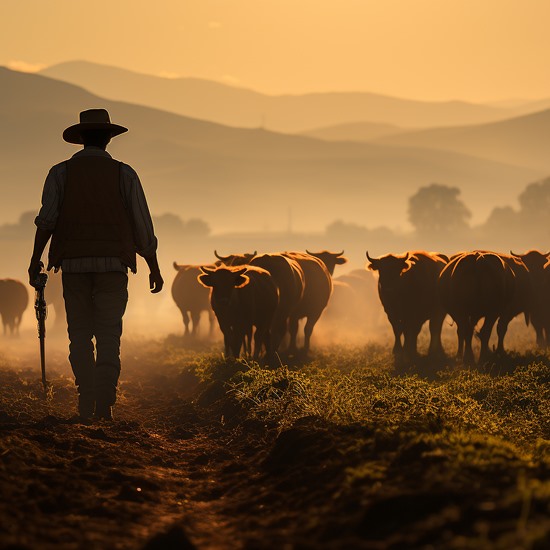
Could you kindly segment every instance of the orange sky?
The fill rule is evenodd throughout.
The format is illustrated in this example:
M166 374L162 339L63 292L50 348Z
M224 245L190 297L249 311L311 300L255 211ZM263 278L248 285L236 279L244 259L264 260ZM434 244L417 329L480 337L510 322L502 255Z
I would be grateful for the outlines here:
M269 93L297 93L340 90L369 91L417 99L459 99L482 101L516 98L550 98L550 73L548 69L550 0L156 0L96 0L92 3L69 0L1 1L0 65L31 68L78 58L154 74L202 77L231 83Z

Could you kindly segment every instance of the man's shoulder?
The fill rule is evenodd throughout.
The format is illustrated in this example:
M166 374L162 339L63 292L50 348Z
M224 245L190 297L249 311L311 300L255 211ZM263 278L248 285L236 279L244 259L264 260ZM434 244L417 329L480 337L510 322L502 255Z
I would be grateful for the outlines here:
M66 172L66 163L68 159L65 160L60 162L56 164L55 164L51 167L49 172L54 175L57 175Z
M129 165L123 162L120 162L121 171L123 175L133 179L134 178L138 178L137 172Z

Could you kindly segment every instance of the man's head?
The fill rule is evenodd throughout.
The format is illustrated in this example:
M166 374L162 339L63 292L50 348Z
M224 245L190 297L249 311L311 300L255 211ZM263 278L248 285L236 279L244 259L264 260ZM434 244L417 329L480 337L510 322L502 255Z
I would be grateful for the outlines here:
M105 149L108 144L111 140L111 134L109 130L83 130L80 134L82 139L82 143L85 147L89 146L93 146Z
M104 148L109 142L111 138L119 135L127 131L126 127L111 123L109 113L104 109L89 109L80 113L80 122L67 128L63 133L63 139L70 143L82 145L95 145Z

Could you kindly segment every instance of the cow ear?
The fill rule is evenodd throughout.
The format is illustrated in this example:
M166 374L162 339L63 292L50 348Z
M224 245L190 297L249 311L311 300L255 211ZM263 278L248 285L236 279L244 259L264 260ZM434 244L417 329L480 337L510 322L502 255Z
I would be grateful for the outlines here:
M378 262L379 261L374 259L369 261L371 262L367 264L367 269L370 270L374 271L378 271L379 267Z
M202 274L197 277L198 282L203 286L208 288L213 286L211 279L211 276L208 274Z
M235 288L242 288L244 287L249 283L250 279L247 275L239 275L236 280Z
M337 257L336 260L336 264L340 265L344 264L348 262L348 259L345 257Z

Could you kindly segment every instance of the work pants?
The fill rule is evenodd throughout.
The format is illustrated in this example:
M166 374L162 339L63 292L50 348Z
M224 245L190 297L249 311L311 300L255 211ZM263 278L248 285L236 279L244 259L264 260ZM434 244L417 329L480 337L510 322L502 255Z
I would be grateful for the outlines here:
M107 272L103 273L62 273L63 292L67 317L70 355L69 359L80 395L93 396L94 400L108 406L113 405L116 399L116 390L120 372L120 340L122 332L122 318L128 301L128 275L122 272Z

